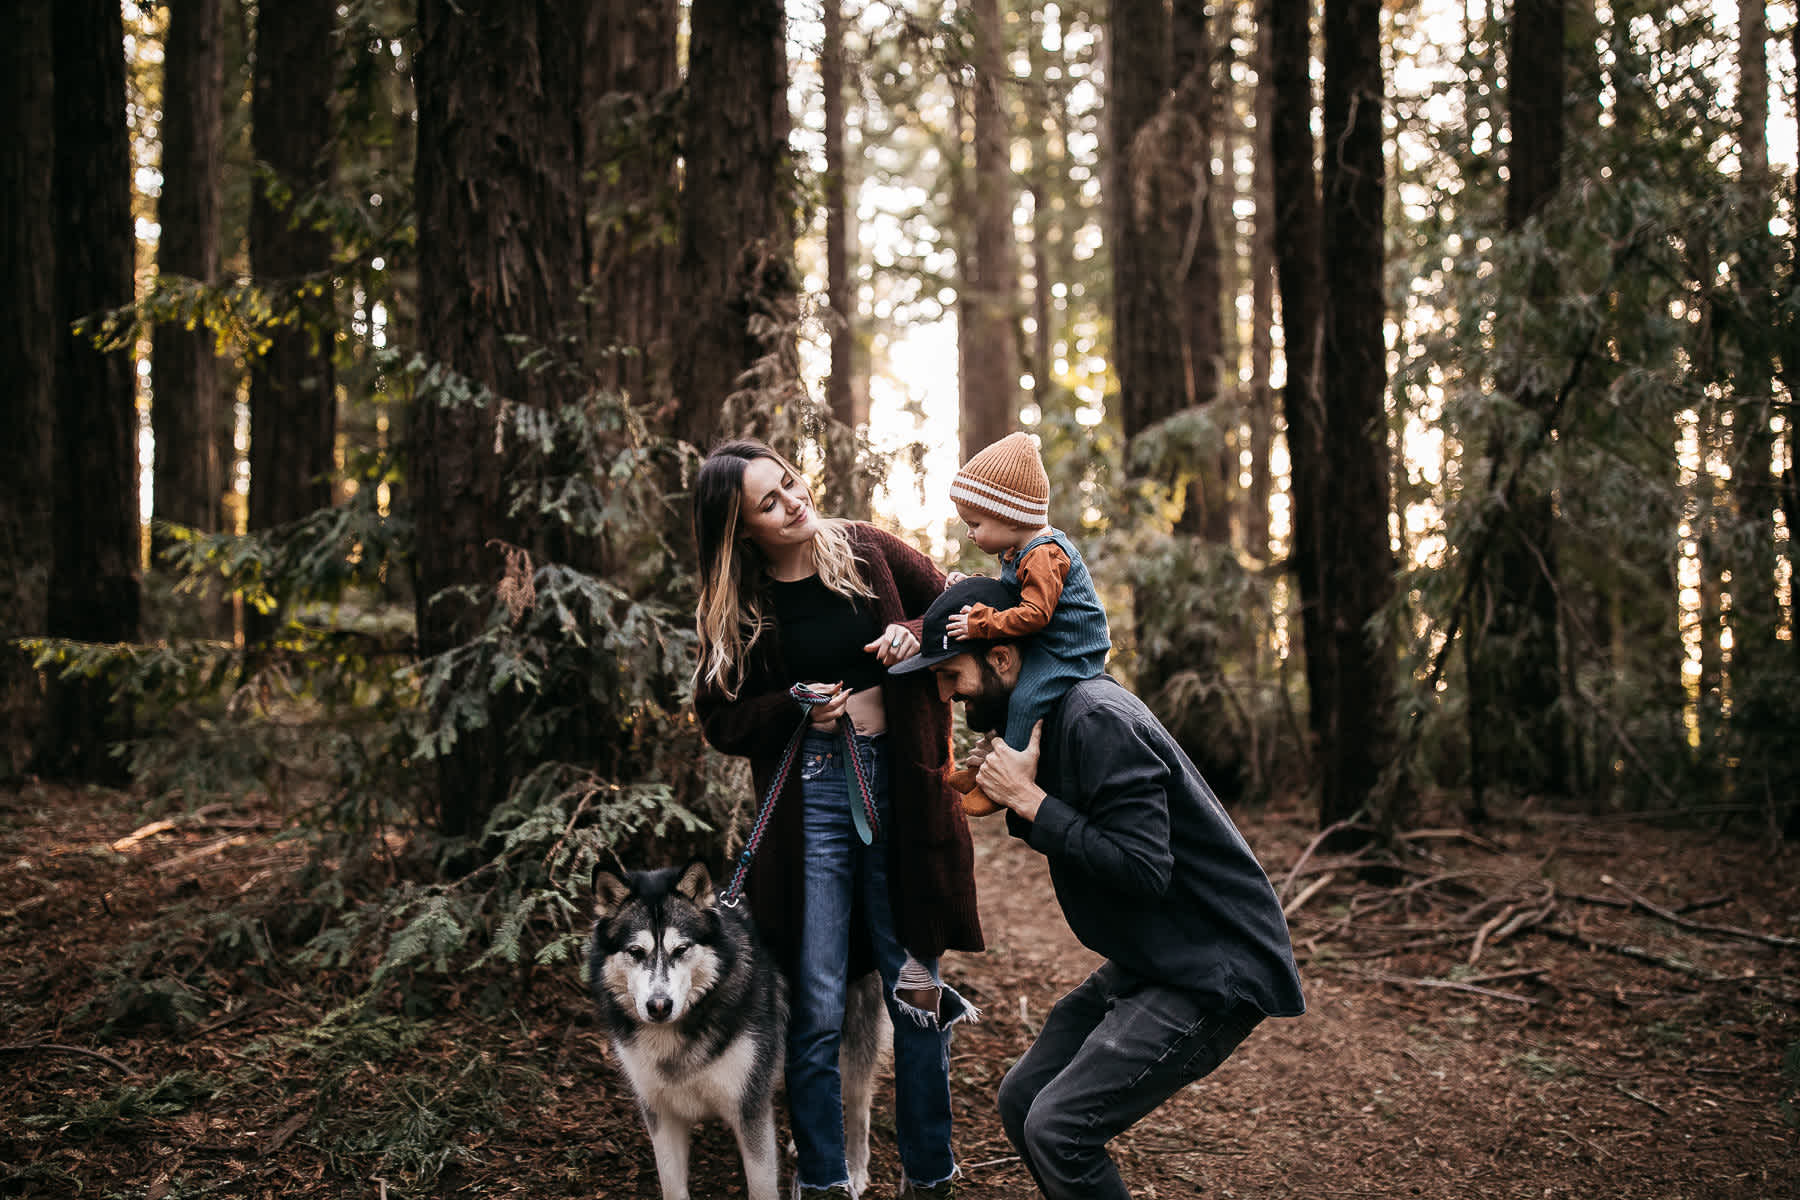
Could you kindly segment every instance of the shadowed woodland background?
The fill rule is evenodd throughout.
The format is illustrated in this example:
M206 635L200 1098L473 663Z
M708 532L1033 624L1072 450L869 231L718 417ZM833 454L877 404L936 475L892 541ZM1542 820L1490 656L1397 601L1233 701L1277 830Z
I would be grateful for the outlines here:
M1662 983L1609 981L1618 1010L1581 1010L1590 1034L1635 1005L1673 1003L1696 1027L1749 1029L1719 1070L1744 1074L1746 1191L1792 1159L1799 1056L1793 842L1800 837L1800 648L1793 619L1794 395L1800 363L1795 6L1693 3L1040 0L778 0L6 1L0 170L0 416L0 821L6 1057L27 1063L0 1156L21 1191L233 1195L244 1173L94 1173L108 1151L147 1162L186 1120L191 1145L224 1145L207 1123L290 1080L257 1152L308 1147L321 1190L375 1178L424 1194L499 1187L488 1147L578 1043L456 1057L465 1022L579 1021L579 949L592 865L731 857L753 812L745 773L703 747L689 712L693 587L685 489L700 454L724 436L762 435L813 471L824 509L893 526L948 568L990 569L951 520L940 468L1019 426L1038 434L1053 479L1052 518L1084 547L1113 617L1116 672L1175 729L1282 885L1310 976L1364 960L1363 991L1536 1009L1552 999L1481 996L1545 974L1513 961L1484 983L1479 958L1529 936L1628 961ZM1607 886L1557 875L1581 839L1615 846ZM413 1055L422 1081L370 1099L354 1072ZM1569 920L1601 898L1683 946ZM986 841L989 894L1043 883ZM1012 1004L1002 953L966 966ZM1724 913L1707 862L1743 863ZM995 1073L1023 1046L1002 1028L982 1054ZM1442 841L1508 866L1452 864Z

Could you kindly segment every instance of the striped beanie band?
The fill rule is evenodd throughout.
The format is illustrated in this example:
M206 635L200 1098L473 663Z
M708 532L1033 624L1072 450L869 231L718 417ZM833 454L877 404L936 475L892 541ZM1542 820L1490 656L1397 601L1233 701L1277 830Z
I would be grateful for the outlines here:
M964 465L953 480L950 490L951 501L961 506L1023 525L1037 527L1047 523L1049 490L1048 477L1032 437L1024 432L1015 432L981 450Z

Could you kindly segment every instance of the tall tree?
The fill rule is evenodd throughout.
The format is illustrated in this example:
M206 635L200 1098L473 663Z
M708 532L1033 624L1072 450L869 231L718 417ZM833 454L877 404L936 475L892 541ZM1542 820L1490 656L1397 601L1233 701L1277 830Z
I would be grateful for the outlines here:
M1167 211L1140 183L1135 144L1158 114L1169 85L1169 21L1164 0L1115 0L1108 10L1109 86L1106 101L1108 160L1105 179L1114 270L1114 366L1118 376L1122 431L1128 440L1185 407L1188 396L1186 366L1171 269L1178 249L1166 223Z
M435 656L470 641L484 628L504 565L500 540L532 548L537 522L509 515L512 447L496 426L506 401L554 410L579 402L583 386L578 370L532 368L525 357L563 354L585 277L580 128L582 73L580 62L589 0L560 0L523 8L507 0L421 0L414 76L419 108L415 189L419 211L419 334L426 359L455 378L419 398L412 433L418 643L421 655ZM496 695L480 728L465 728L452 751L439 759L439 827L449 835L473 834L508 792L517 764L509 759L509 697ZM486 391L488 403L467 403L469 392Z
M1061 147L1052 143L1052 135L1060 132L1048 75L1049 57L1044 44L1050 17L1040 9L1032 14L1026 38L1026 50L1032 87L1027 94L1025 139L1030 161L1024 185L1031 202L1031 228L1030 257L1032 337L1025 365L1032 379L1031 401L1043 415L1053 386L1053 288L1058 277L1052 243L1053 217L1051 207L1058 199Z
M52 435L55 411L55 366L62 335L57 318L53 191L44 185L54 174L53 48L51 7L29 0L6 0L0 11L9 46L0 68L0 285L11 306L6 321L0 321L0 372L9 383L0 393L0 419L9 432L0 451L0 614L0 738L0 776L11 776L24 764L39 717L36 678L28 657L10 643L47 632L49 571L52 558Z
M1467 649L1470 675L1469 723L1473 813L1484 812L1484 784L1490 779L1522 792L1568 791L1567 723L1561 695L1559 593L1553 497L1544 488L1525 482L1507 511L1494 517L1500 523L1486 564L1479 564L1476 610L1484 616L1472 625ZM1518 0L1514 10L1508 60L1511 133L1505 206L1506 228L1516 232L1541 211L1560 187L1564 141L1565 0ZM1514 380L1513 385L1521 410L1547 420L1554 395L1540 386ZM1540 270L1527 285L1536 304L1552 300L1554 285ZM1509 439L1495 437L1489 453L1501 454Z
M133 302L134 231L130 207L130 159L125 117L124 41L120 6L111 0L69 0L54 6L54 159L53 180L55 291L54 547L49 586L48 633L58 637L94 642L130 641L139 630L141 593L134 375L128 355L97 349L90 335L74 331L75 322ZM41 773L118 779L121 771L109 748L130 730L129 710L112 696L113 680L103 678L51 680L48 719L35 760Z
M1011 133L1006 90L1009 78L1001 0L973 0L971 13L973 86L971 91L975 161L974 173L972 254L961 266L958 318L961 370L961 447L964 460L1016 428L1020 377L1017 337L1018 282L1012 218L1014 203L1011 163Z
M1781 413L1787 433L1787 457L1777 495L1788 531L1787 554L1791 578L1800 571L1800 554L1796 554L1796 531L1800 529L1800 453L1795 449L1796 417L1800 409L1794 398L1800 391L1800 221L1791 229L1785 286L1781 357L1785 397ZM1784 834L1789 840L1800 839L1800 796L1791 792ZM1790 614L1790 636L1787 660L1790 670L1800 670L1800 631L1792 628L1800 622ZM1790 55L1800 64L1800 21L1791 25ZM1796 172L1794 204L1800 205L1800 172ZM1800 109L1795 110L1796 126L1800 131Z
M1165 153L1176 158L1182 188L1169 197L1171 230L1176 253L1175 278L1186 380L1186 405L1223 413L1227 406L1220 404L1225 345L1222 250L1219 235L1220 200L1219 181L1214 165L1220 103L1214 81L1214 63L1206 3L1201 0L1173 0L1170 17L1173 92L1165 99ZM1195 456L1180 527L1216 544L1229 544L1232 473L1224 466L1231 452L1226 419L1216 420L1221 442L1211 453Z
M846 141L845 98L846 56L842 0L824 0L820 66L826 163L823 184L826 245L827 302L830 312L830 367L826 385L826 403L832 426L826 436L827 497L833 512L864 516L866 507L853 485L856 432L869 422L867 385L858 368L857 297L851 273L854 227L849 203L850 163Z
M600 0L592 5L583 69L587 73L583 160L603 185L596 187L590 223L594 233L590 275L597 293L590 320L594 345L620 351L597 364L601 380L656 408L668 402L668 319L674 282L674 234L677 219L676 120L680 81L677 66L677 6L674 0Z
M1730 557L1731 587L1733 721L1740 777L1748 794L1770 796L1791 791L1791 757L1786 738L1800 707L1779 698L1793 686L1782 661L1775 513L1779 507L1773 462L1776 449L1773 344L1766 334L1780 323L1770 309L1776 246L1768 231L1773 210L1768 153L1768 26L1765 0L1740 0L1737 104L1741 199L1738 206L1737 321L1737 382L1728 460L1737 523Z
M793 332L797 283L793 260L797 200L788 145L787 69L784 8L780 0L697 0L690 6L687 95L682 125L684 162L676 277L677 326L672 366L676 434L703 450L719 436L754 430L719 427L726 401L740 390L776 402L798 397Z
M1347 819L1373 799L1394 744L1390 731L1392 653L1371 625L1392 596L1395 568L1389 540L1389 459L1385 404L1386 374L1384 259L1384 79L1381 67L1381 0L1325 0L1321 254L1324 264L1323 410L1326 418L1323 511L1330 515L1330 534L1319 541L1325 665L1324 692L1312 698L1323 710L1320 771L1322 785L1321 820L1327 823Z
M219 0L171 0L164 54L161 187L158 209L159 237L157 255L158 274L214 284L219 274L219 221L223 83L222 31ZM152 423L155 436L153 511L156 518L207 532L219 529L222 492L220 396L213 339L206 329L164 324L154 330ZM152 555L161 548L153 532Z
M1274 97L1267 30L1258 29L1255 56L1254 122L1251 187L1254 213L1249 256L1251 280L1250 378L1247 393L1247 420L1251 461L1245 542L1252 557L1265 561L1271 553L1269 504L1273 488L1270 456L1274 437L1274 400L1271 384L1275 289L1274 157L1270 137Z
M1321 377L1322 298L1324 285L1320 205L1311 122L1313 114L1311 8L1309 0L1262 0L1262 36L1267 40L1271 105L1269 142L1272 162L1273 239L1277 265L1285 378L1281 401L1290 466L1291 528L1289 574L1296 591L1305 658L1314 777L1322 779L1329 762L1326 746L1331 691L1323 591L1323 546L1327 513L1324 487L1326 428Z
M336 384L333 360L336 321L332 280L332 235L314 209L333 177L332 99L335 83L334 29L337 7L331 0L297 0L257 6L252 147L260 175L253 194L249 238L252 270L278 321L268 330L269 348L252 363L248 525L251 530L275 530L331 503L336 424ZM247 638L256 643L266 639L274 627L273 615L246 613Z
M1214 163L1216 100L1206 7L1195 0L1115 6L1110 42L1117 56L1109 113L1114 140L1114 243L1115 349L1126 437L1139 442L1128 455L1134 466L1150 465L1144 482L1173 503L1177 512L1170 538L1143 557L1133 599L1139 657L1136 683L1227 803L1239 794L1244 760L1223 689L1216 686L1220 666L1218 623L1171 601L1171 579L1192 582L1196 565L1210 561L1203 545L1229 546L1230 518L1222 468L1226 420L1214 420L1218 442L1179 436L1165 423L1154 439L1142 440L1147 431L1183 413L1222 411L1220 378L1224 342ZM1155 311L1167 297L1167 313Z

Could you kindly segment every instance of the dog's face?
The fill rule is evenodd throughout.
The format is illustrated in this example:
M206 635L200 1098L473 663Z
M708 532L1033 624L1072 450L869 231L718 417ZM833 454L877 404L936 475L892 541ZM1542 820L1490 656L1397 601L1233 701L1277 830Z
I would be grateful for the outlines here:
M715 984L723 971L721 928L710 874L704 864L696 860L685 867L619 874L597 867L594 880L596 922L590 948L590 966L596 995L608 997L637 1022L659 1024L679 1021Z

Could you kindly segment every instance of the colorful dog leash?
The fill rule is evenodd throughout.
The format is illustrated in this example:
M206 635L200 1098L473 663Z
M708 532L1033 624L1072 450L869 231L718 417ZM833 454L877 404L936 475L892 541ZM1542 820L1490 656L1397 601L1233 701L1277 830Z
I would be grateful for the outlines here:
M725 907L735 907L741 898L742 885L752 861L766 832L776 804L809 727L813 708L832 699L833 695L795 683L788 695L804 708L802 720L785 748L775 774L759 808L754 824L728 884L720 898ZM846 778L854 790L850 804L852 818L858 837L864 845L871 845L878 831L878 821L872 787L854 743L855 728L846 713L839 718L835 733L844 753Z

